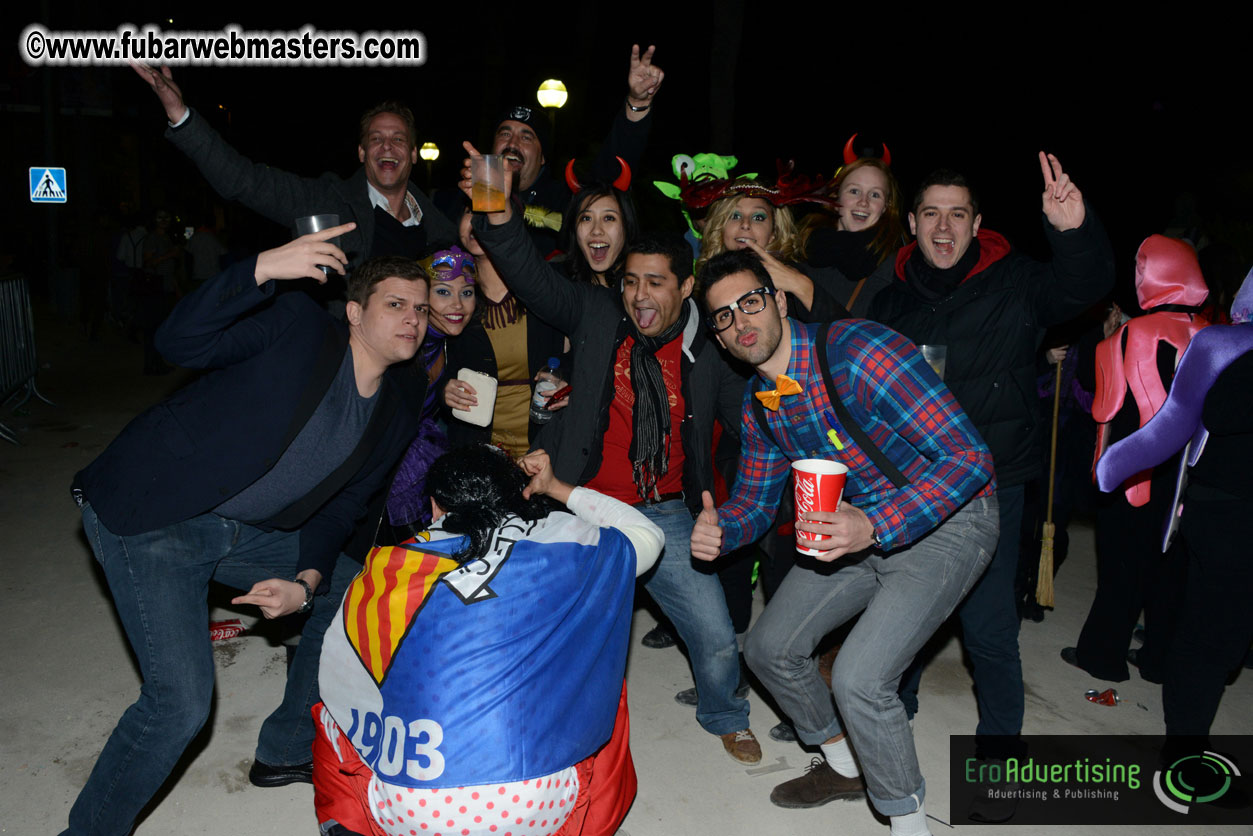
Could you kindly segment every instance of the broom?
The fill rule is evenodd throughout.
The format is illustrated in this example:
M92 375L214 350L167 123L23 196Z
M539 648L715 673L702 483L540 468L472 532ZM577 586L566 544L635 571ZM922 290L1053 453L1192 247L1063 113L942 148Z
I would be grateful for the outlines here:
M1053 547L1055 528L1053 521L1054 482L1056 462L1058 425L1062 375L1062 363L1058 361L1055 382L1050 452L1050 464L1048 478L1048 491L1046 517L1042 530L1042 541L1037 583L1036 598L1038 604L1043 607L1054 608L1053 557Z

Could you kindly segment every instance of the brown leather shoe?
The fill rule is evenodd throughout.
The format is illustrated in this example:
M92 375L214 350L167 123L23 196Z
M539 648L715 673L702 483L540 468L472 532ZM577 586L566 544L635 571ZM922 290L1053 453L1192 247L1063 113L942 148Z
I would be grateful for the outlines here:
M750 728L740 731L719 735L725 750L732 758L741 763L751 765L761 763L762 753L759 743Z
M777 806L788 808L807 808L820 806L835 800L860 798L865 796L866 786L863 777L850 778L839 774L822 758L814 756L804 775L775 786L769 799Z

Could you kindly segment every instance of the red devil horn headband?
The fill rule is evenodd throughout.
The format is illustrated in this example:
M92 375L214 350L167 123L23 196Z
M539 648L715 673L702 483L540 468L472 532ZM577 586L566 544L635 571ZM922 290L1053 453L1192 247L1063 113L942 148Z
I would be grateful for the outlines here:
M625 192L629 189L631 178L631 171L629 166L621 156L616 157L620 165L620 172L617 178L611 183L614 189ZM576 194L581 191L583 187L578 181L574 172L574 159L568 162L565 172L566 183L572 193Z
M852 163L860 158L854 148L854 144L858 134L854 133L848 140L843 150L843 156L844 164L847 165ZM891 156L890 151L884 142L881 144L882 152L881 158L885 166L890 166L891 160Z

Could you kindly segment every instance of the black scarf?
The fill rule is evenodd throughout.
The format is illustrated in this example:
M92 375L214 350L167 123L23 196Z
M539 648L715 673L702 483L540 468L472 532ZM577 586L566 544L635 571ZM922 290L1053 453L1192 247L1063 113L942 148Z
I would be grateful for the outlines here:
M935 267L927 262L920 247L915 249L905 266L905 276L909 287L930 303L936 303L946 298L968 277L970 272L978 261L980 254L980 248L978 239L973 239L961 258L954 266L944 269Z
M677 321L659 335L650 337L635 331L630 361L631 379L635 402L633 414L633 435L628 454L633 466L633 478L642 499L648 499L653 495L657 482L668 471L671 434L669 401L660 364L656 357L656 352L680 335L689 321L691 310L688 300L685 300Z

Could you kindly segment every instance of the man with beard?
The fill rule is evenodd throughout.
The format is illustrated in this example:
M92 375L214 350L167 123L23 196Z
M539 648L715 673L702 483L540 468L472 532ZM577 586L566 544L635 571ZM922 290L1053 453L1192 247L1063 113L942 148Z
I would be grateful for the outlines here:
M944 379L988 445L995 460L1001 536L991 565L959 609L964 644L972 659L979 718L979 755L999 759L1023 756L1020 734L1024 715L1024 690L1018 643L1019 622L1014 589L1026 482L1039 475L1043 434L1035 389L1036 356L1047 327L1070 320L1108 293L1114 281L1113 255L1103 227L1055 156L1038 154L1045 186L1041 200L1046 233L1055 258L1043 264L1013 251L1005 237L982 228L977 197L964 177L952 171L935 171L919 188L909 220L916 242L901 249L896 260L896 281L876 295L869 317L902 333L917 345L947 346ZM915 706L920 668L907 673L902 695ZM1001 821L1013 814L1012 803L996 811L975 811L983 820Z
M853 318L815 327L787 318L787 294L777 290L757 254L734 250L711 259L702 273L709 324L728 353L754 367L758 376L742 408L742 450L732 499L716 510L708 492L691 534L691 556L710 561L760 537L771 523L792 462L812 458L837 460L849 468L838 511L805 512L796 524L799 549L801 533L829 538L803 541L816 557L800 554L745 641L745 659L793 722L800 740L822 749L805 774L775 787L770 800L782 807L809 807L868 794L878 812L891 818L893 836L925 834L924 784L897 683L910 661L979 577L996 542L997 516L991 456L960 407L909 340L877 323ZM812 654L824 635L861 613L841 648L827 691Z
M704 729L720 737L727 754L743 765L761 761L761 747L749 727L747 700L734 695L741 675L736 637L718 575L697 569L686 550L701 492L714 489L712 438L715 417L732 433L738 430L743 379L731 369L700 326L700 316L691 294L694 285L690 249L682 240L645 239L628 244L625 274L620 289L569 281L541 258L518 216L518 206L510 201L505 212L475 215L474 234L510 288L527 309L569 336L573 351L571 405L557 412L532 445L548 451L559 479L596 490L634 506L664 531L667 545L645 586L673 623L689 651L698 695L697 718ZM461 188L470 190L468 176Z
M152 87L170 120L165 136L198 167L211 186L225 199L236 200L274 222L292 229L295 218L319 214L338 214L340 223L354 222L357 228L343 236L342 247L349 259L349 269L372 256L400 256L415 258L438 245L449 246L457 241L456 229L409 179L418 152L413 114L409 108L395 101L382 102L365 112L360 119L358 154L362 167L348 180L328 172L314 179L253 162L240 154L197 112L186 105L168 67L156 68L135 64L134 69ZM327 299L342 293L342 281L328 287Z
M557 247L561 217L572 195L564 176L555 177L548 167L546 154L552 151L547 117L531 106L515 105L502 113L493 137L491 154L505 156L506 166L514 175L513 192L527 208L527 218L532 237L541 253L547 255ZM656 47L650 46L642 55L638 44L632 47L625 105L617 113L592 167L592 179L613 182L620 174L619 157L633 169L644 152L648 136L652 102L664 78L664 72L651 62ZM547 218L556 222L557 230L546 224Z

